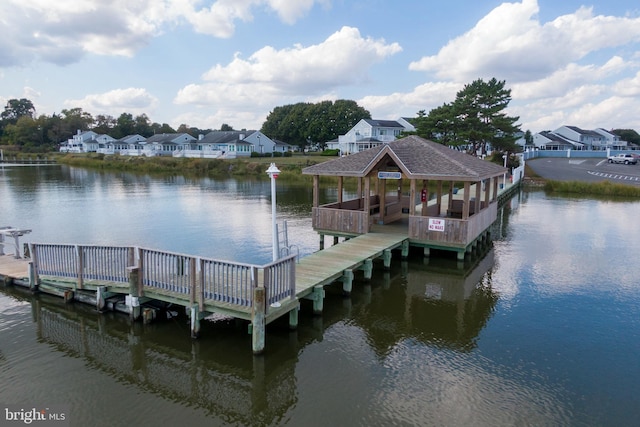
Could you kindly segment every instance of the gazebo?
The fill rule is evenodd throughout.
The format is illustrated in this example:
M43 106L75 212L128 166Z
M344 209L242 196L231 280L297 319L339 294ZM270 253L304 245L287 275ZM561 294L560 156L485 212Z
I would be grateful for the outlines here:
M313 177L313 192L312 225L321 236L352 237L370 232L375 226L377 231L384 231L377 227L392 224L405 225L410 245L423 247L427 256L431 248L456 251L460 260L480 240L486 237L489 227L497 218L498 179L505 176L507 169L495 164L413 135L361 152L307 167L302 172ZM320 176L337 177L337 201L323 205L319 204ZM356 198L344 200L344 178L357 180ZM408 179L410 183L408 194L403 193L403 181ZM435 193L430 195L429 183L435 183Z

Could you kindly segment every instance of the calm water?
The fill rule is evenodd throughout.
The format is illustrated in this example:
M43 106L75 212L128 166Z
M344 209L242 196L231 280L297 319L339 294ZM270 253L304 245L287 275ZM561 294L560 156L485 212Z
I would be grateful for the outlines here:
M394 257L391 271L384 273L377 263L371 283L356 280L351 298L342 297L339 285L328 287L323 317L311 316L311 307L303 302L298 331L289 332L285 321L269 325L265 356L253 357L246 325L223 319L205 322L200 339L192 342L184 318L175 317L149 325L129 324L128 317L116 313L98 314L83 304L67 305L53 297L28 295L17 288L0 288L0 406L68 405L72 426L179 425L403 426L534 425L618 426L635 425L640 415L640 275L633 261L640 252L639 202L552 198L540 192L524 193L509 202L494 228L494 246L484 254L460 267L453 259L438 257L425 261L418 255L403 263ZM269 182L195 180L101 173L63 167L6 167L0 171L0 224L33 229L26 241L136 245L210 257L264 263L271 259ZM291 239L303 255L317 250L319 239L310 226L311 189L278 182L278 217L288 221ZM328 188L323 200L336 198Z

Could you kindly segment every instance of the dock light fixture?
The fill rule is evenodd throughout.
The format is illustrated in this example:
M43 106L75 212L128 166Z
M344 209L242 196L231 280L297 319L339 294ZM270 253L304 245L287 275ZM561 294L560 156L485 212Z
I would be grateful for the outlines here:
M278 239L278 235L276 221L276 190L275 181L281 171L277 167L275 163L271 163L269 167L266 172L269 176L271 180L271 191L272 213L272 235L273 257L273 261L277 261L279 257Z

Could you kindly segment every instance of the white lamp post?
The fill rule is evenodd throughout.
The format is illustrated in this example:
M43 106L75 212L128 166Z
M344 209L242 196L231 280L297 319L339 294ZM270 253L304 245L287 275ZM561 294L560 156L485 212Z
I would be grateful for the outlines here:
M272 210L272 229L273 261L277 261L279 257L278 250L278 241L276 221L276 191L275 180L278 176L281 171L276 167L275 163L271 163L269 167L266 172L269 176L271 180L271 188Z

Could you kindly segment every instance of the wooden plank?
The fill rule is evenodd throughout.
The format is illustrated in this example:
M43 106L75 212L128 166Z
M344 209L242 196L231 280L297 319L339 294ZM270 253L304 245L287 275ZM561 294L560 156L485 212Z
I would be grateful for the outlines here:
M16 259L13 254L9 255L0 256L0 276L13 278L18 279L24 279L28 277L28 260L22 258Z
M299 297L311 293L315 286L328 284L328 282L340 278L345 270L360 267L367 259L380 257L385 250L397 248L409 237L404 234L394 233L378 233L372 232L345 241L302 258L296 266L296 292Z

